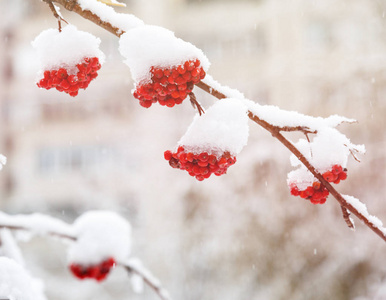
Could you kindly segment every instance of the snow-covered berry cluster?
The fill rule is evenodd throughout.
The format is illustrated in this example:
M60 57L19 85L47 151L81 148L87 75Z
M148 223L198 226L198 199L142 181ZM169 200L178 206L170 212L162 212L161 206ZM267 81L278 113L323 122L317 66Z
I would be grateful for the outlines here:
M59 92L64 92L74 97L78 94L79 89L86 89L91 81L96 78L98 74L97 72L101 67L99 60L96 56L91 58L86 57L79 63L75 67L63 68L64 67L54 70L48 70L44 71L44 76L37 84L38 87L47 89L56 88ZM77 70L74 72L71 70Z
M107 259L96 265L91 265L85 266L80 264L74 263L71 264L70 267L71 272L78 278L80 279L84 279L88 278L90 279L94 279L98 281L101 281L105 279L110 271L115 265L115 260L111 257Z
M299 196L304 199L310 200L311 203L316 204L324 204L329 194L329 192L325 186L318 181L313 181L312 185L308 186L304 189L300 190L298 186L293 182L289 182L290 191L292 196ZM338 184L341 180L345 180L347 177L347 169L343 169L341 165L334 165L330 170L323 173L323 177L326 181Z
M164 152L164 158L169 161L170 166L174 168L178 168L182 170L186 170L190 175L201 181L210 177L213 173L217 176L221 175L226 174L228 167L236 163L236 157L232 156L229 152L225 152L220 155L216 155L206 152L196 153L190 152L185 150L183 146L180 146L175 153L168 150Z
M164 68L151 67L151 81L141 84L141 83L137 85L135 90L132 95L139 100L141 106L148 108L154 103L158 102L161 105L171 107L177 104L181 104L184 99L192 92L194 85L204 78L206 74L201 65L200 60L196 59L187 61L183 64L181 64L176 67Z
M40 64L38 87L48 89L54 88L61 92L64 92L74 97L78 94L79 89L86 89L91 81L96 78L105 58L105 56L99 48L100 40L88 32L81 31L72 25L67 25L60 31L57 29L48 29L41 32L32 43L33 46L36 50L38 59Z

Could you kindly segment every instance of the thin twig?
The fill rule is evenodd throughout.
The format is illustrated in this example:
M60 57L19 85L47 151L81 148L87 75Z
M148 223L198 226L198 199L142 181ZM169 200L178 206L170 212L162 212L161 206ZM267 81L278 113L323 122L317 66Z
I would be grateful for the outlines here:
M108 22L102 21L100 17L97 15L88 10L83 10L77 2L76 0L50 0L63 6L66 10L74 12L86 19L105 29L118 37L124 33L124 31L119 28L115 27L111 24Z
M4 224L0 224L0 229L2 228L6 228L12 230L18 230L23 231L34 232L34 230L33 229L22 226L8 225ZM76 237L61 233L52 231L50 231L46 232L47 235L57 237L71 240L75 241L76 239ZM38 232L37 234L39 234Z
M205 110L204 109L197 100L197 99L194 93L192 92L190 93L189 94L190 101L193 107L198 110L198 112L200 116L205 113Z
M350 213L345 207L341 206L341 209L343 217L348 227L352 229L355 229L355 225L354 225L353 221L350 216Z
M64 21L67 25L68 23L68 22L60 16L51 0L42 0L47 3L52 12L54 16L58 21L58 29L60 33L62 28L61 24L61 21Z

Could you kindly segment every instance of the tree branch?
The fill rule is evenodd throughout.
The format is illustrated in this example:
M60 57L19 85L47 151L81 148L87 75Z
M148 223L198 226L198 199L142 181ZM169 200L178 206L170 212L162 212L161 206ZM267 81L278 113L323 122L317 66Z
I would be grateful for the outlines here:
M156 292L157 295L163 300L170 300L168 293L161 285L153 276L151 276L150 272L142 268L137 267L133 264L125 263L120 263L123 267L127 269L129 272L140 276L147 285ZM26 231L34 233L36 232L32 229L24 226L0 224L0 229L7 228L5 229L14 230ZM54 237L62 238L73 241L78 239L74 236L53 231L47 231L46 235ZM0 248L1 246L1 238L0 240Z
M101 18L97 15L88 10L83 10L80 6L76 0L53 0L51 1L59 4L63 6L66 10L74 12L78 14L84 18L92 22L110 32L118 37L124 33L124 31L119 28L115 27L111 24L107 22L101 20Z
M316 133L316 132L304 127L282 127L274 126L261 119L249 111L248 115L250 119L268 131L303 163L306 168L324 185L331 194L340 204L343 207L358 217L367 226L383 239L386 242L386 237L380 229L371 222L352 205L346 201L340 193L328 182L322 176L310 163L298 149L288 140L281 134L281 131L291 132L292 131L299 131L306 134L311 133ZM99 16L87 10L82 10L76 0L52 0L52 1L60 4L65 8L78 14L84 18L93 22L97 25L107 30L118 37L125 32L107 22L102 21ZM197 86L218 99L229 98L224 94L203 82L198 82Z

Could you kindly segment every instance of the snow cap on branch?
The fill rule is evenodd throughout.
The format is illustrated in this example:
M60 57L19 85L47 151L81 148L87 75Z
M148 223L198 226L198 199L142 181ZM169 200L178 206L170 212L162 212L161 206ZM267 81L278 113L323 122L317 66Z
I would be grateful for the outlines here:
M185 134L177 144L183 146L187 151L195 153L209 152L215 155L223 153L227 151L232 155L237 155L247 143L249 134L247 107L240 101L236 99L227 98L217 102L206 111L202 116L196 115L193 121Z
M68 257L69 261L86 265L97 264L109 257L113 258L117 261L121 261L129 258L131 243L131 225L124 219L115 213L107 211L89 211L80 216L74 223L74 228L77 239L75 243L73 243L69 249Z
M47 300L43 292L43 286L40 280L35 279L30 276L25 269L21 267L18 263L11 259L6 257L0 257L0 299L19 300Z
M125 31L144 25L144 22L135 16L131 14L123 13L118 13L111 7L103 3L99 2L95 0L78 0L77 2L83 10L88 10L96 15L103 21L109 23L113 26L122 30Z
M57 69L62 67L68 69L74 68L73 72L77 73L75 66L85 58L98 57L100 65L104 62L105 56L99 48L100 43L100 39L87 32L79 31L74 25L67 25L59 33L58 29L48 29L41 32L32 43L32 45L36 50L41 64L41 68L45 70Z
M174 32L161 27L149 25L145 25L128 31L121 36L119 50L121 54L125 59L125 63L129 66L133 79L136 83L150 81L151 77L150 72L151 67L167 68L180 65L189 60L195 59L199 59L204 70L207 71L210 65L209 61L202 51L190 43L186 42L179 38L175 37Z
M13 216L0 212L0 223L7 226L24 227L30 234L35 235L45 235L49 234L54 233L58 236L60 235L73 236L73 232L71 227L66 223L60 220L40 213L36 213L29 215L15 215Z

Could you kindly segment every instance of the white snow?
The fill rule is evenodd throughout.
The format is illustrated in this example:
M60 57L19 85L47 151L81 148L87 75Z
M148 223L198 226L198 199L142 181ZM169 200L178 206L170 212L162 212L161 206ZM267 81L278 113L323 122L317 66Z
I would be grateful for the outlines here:
M142 278L143 281L145 281L149 282L151 286L155 287L158 291L159 295L164 299L166 300L170 300L171 298L167 290L162 287L159 279L154 276L149 270L144 267L141 261L137 258L131 258L121 263L126 266L131 270L132 270L132 275L137 275ZM135 289L140 288L140 286L135 286L137 287L132 287ZM140 284L138 281L136 284ZM135 279L138 280L140 279Z
M330 170L332 166L337 164L346 169L348 158L351 152L350 151L363 154L365 150L364 146L352 144L346 136L334 128L326 127L322 127L310 143L305 139L300 139L295 145L315 168L321 173L323 173ZM290 158L292 167L302 165L300 161L292 154Z
M74 223L74 227L77 239L69 248L68 257L69 261L86 265L97 264L106 259L112 256L117 262L129 258L131 243L131 227L128 222L116 213L107 211L89 211L80 216Z
M52 217L38 213L33 214L29 215L13 215L13 216L0 212L0 226L9 226L22 227L27 229L31 234L36 235L45 235L49 234L56 233L60 235L74 236L74 233L70 225L62 221Z
M287 178L287 183L289 186L294 185L298 188L299 191L304 191L307 187L312 186L313 182L316 182L317 180L313 175L312 173L308 171L305 167L301 167L288 173Z
M24 260L21 251L14 238L12 235L11 231L8 229L4 228L0 230L0 256L5 256L12 259L18 263L22 266L24 266Z
M43 292L43 286L40 280L35 279L30 276L25 269L24 269L17 263L13 260L9 258L5 257L0 257L0 299L19 300L47 300Z
M100 43L100 39L87 32L81 31L72 25L68 25L63 27L61 32L56 29L48 29L43 31L36 37L32 43L32 46L36 49L38 58L42 69L45 70L57 69L61 67L65 68L71 72L69 73L76 73L77 69L74 67L86 57L97 57L101 65L104 62L105 56L99 48Z
M383 224L381 220L374 216L369 214L366 205L363 203L358 199L352 196L346 195L342 195L345 200L350 204L356 208L360 214L361 214L372 224L381 231L386 237L386 228L383 227Z
M7 159L4 155L0 154L0 170L2 170L4 164L5 165L7 161Z
M281 127L305 127L312 131L316 131L326 127L335 127L342 123L351 123L356 122L356 120L336 115L329 116L328 118L316 117L308 116L295 111L291 111L283 110L276 106L268 105L261 105L251 100L245 98L243 94L236 89L231 88L227 86L223 86L207 74L203 82L230 98L236 98L244 101L245 104L254 115L274 126Z
M118 28L123 32L144 25L143 21L133 15L125 13L120 13L116 12L113 8L103 3L99 2L95 0L78 0L77 2L83 10L88 10L98 16L102 21L107 22L114 26L114 27Z
M204 70L207 71L210 65L209 61L202 51L190 43L184 41L176 37L173 32L162 27L146 25L129 31L123 34L120 38L120 42L119 50L121 54L125 59L124 61L129 67L133 78L135 82L145 82L150 80L150 70L152 66L157 67L166 68L182 64L186 61L193 59L199 59Z
M238 100L228 98L217 102L206 111L206 113L200 116L197 114L193 120L187 131L177 144L183 147L190 152L196 153L207 152L216 155L220 155L226 151L230 152L233 156L241 152L242 148L247 144L249 133L247 110L246 106Z

